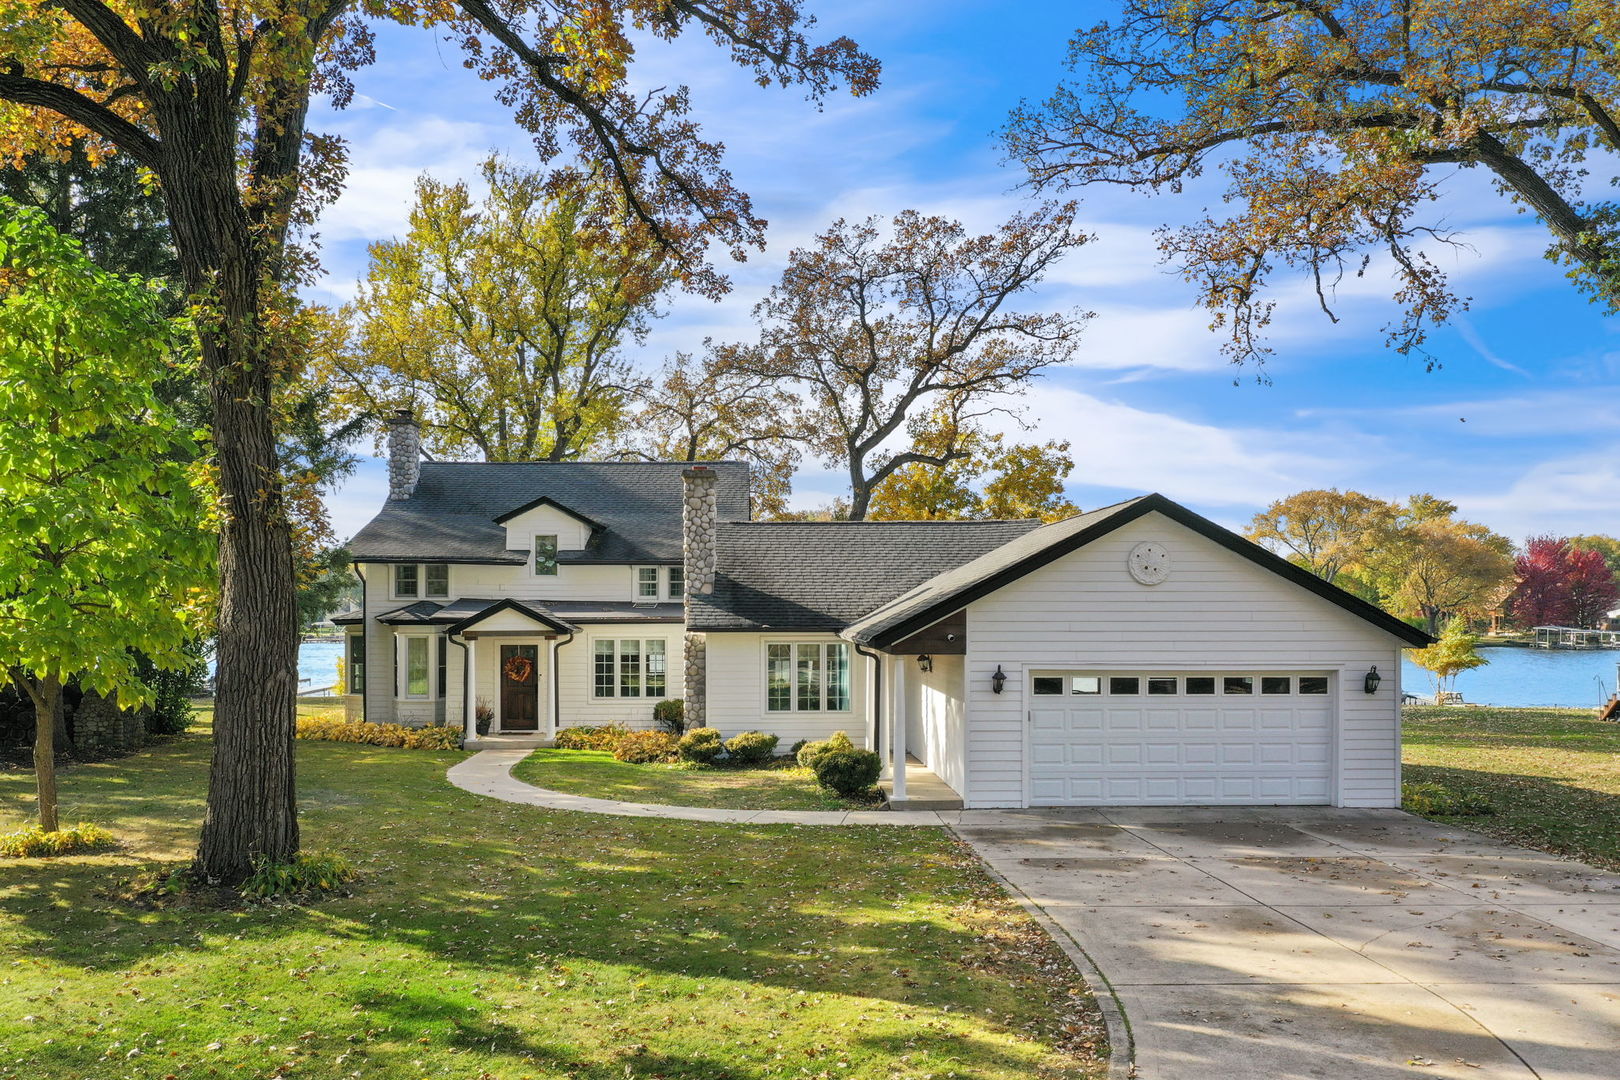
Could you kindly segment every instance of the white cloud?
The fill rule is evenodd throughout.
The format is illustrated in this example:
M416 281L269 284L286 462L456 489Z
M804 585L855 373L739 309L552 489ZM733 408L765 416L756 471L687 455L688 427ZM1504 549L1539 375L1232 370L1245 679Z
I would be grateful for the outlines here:
M1576 454L1552 458L1530 465L1505 491L1452 496L1467 517L1488 522L1493 529L1516 539L1541 532L1562 535L1600 533L1620 536L1620 503L1614 495L1620 488L1620 444L1611 443Z
M1218 427L1049 384L1032 391L1027 399L1026 431L1009 420L999 425L1010 437L1022 440L1067 439L1076 465L1070 483L1134 492L1158 491L1174 499L1207 505L1257 507L1298 489L1354 483L1387 455L1377 437L1349 432L1297 431Z

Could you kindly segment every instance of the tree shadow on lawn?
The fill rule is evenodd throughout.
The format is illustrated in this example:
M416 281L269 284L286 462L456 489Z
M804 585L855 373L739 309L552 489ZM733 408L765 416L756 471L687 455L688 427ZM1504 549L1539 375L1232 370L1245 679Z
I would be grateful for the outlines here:
M1455 792L1482 797L1492 805L1493 814L1477 816L1437 816L1433 819L1555 854L1580 859L1608 869L1620 869L1620 795L1546 777L1430 765L1406 764L1403 768L1404 783L1437 783Z
M390 989L379 995L375 977L338 986L350 1006L443 1011L454 992L438 982L502 975L515 985L550 979L558 967L588 968L602 997L626 996L641 978L670 977L682 986L729 985L884 1001L978 1018L979 1032L957 1031L962 1056L986 1066L1000 1050L982 1036L986 1029L1025 1039L1031 1004L1055 995L1029 957L1004 948L968 915L977 899L999 895L954 840L934 830L720 825L574 814L496 802L452 788L442 775L457 755L301 743L301 800L306 846L344 852L363 876L354 895L303 908L139 910L114 901L103 892L112 877L129 874L138 864L127 857L68 859L13 866L0 887L0 937L22 951L93 974L115 975L148 963L174 968L195 964L191 992L204 996L240 992L244 959L266 969L255 993L299 995L305 988L284 978L291 959L322 949L323 963L344 974L375 966L375 956L393 957ZM493 1039L498 1053L569 1057L556 1046L494 1027L466 1034L469 1044ZM112 780L81 774L68 782L96 781L108 824L135 776ZM667 1074L742 1076L734 1061L691 1060ZM195 829L195 800L187 800L163 831ZM177 765L200 793L201 768L182 762ZM208 955L228 943L231 959ZM1005 1027L991 1016L1023 1018Z

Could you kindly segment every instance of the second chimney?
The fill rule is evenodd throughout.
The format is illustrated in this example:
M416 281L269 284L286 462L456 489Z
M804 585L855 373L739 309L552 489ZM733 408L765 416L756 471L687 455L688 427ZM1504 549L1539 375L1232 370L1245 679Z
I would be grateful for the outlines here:
M410 409L399 409L388 419L389 499L407 499L415 492L420 476L420 453L421 443L420 428Z
M685 590L685 620L688 628L684 636L685 718L689 728L706 726L706 635L690 631L691 598L696 595L713 593L717 564L717 476L712 468L702 465L693 465L683 470L682 535Z

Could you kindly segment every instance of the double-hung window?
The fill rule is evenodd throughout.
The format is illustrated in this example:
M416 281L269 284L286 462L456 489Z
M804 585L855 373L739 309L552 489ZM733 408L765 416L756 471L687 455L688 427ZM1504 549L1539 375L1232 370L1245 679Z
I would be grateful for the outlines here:
M849 645L842 643L768 643L766 647L767 712L847 712L851 706Z
M363 694L365 690L365 638L363 634L349 632L346 636L346 665L347 685L345 692L351 694Z
M684 597L684 568L680 566L639 566L634 569L635 576L634 597L636 602L681 601Z
M432 646L433 638L426 635L409 635L401 638L401 660L399 670L399 697L411 699L427 699L431 694L433 669Z
M593 650L593 693L596 698L664 698L667 693L667 641L663 639L596 639Z
M394 593L395 598L414 598L421 597L436 598L449 596L449 569L447 563L428 563L424 564L403 563L394 565L393 579Z

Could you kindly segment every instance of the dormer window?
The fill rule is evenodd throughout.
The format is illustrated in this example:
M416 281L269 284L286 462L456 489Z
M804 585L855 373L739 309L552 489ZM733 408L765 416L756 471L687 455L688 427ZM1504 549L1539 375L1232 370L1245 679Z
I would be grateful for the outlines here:
M556 576L558 572L557 566L558 538L554 533L547 535L534 535L533 540L533 550L532 571L535 576Z
M401 563L394 566L393 582L395 598L442 598L449 596L449 569L447 563L429 563L425 564Z

